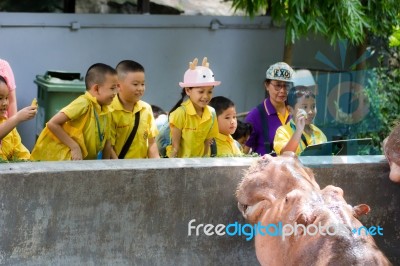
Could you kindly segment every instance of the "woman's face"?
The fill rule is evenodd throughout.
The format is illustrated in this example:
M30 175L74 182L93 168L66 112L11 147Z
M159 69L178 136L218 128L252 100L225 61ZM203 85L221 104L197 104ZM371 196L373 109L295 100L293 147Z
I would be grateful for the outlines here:
M284 103L287 99L288 91L290 88L290 83L283 81L274 80L270 80L265 82L265 86L267 91L268 91L270 100L274 104L279 104Z

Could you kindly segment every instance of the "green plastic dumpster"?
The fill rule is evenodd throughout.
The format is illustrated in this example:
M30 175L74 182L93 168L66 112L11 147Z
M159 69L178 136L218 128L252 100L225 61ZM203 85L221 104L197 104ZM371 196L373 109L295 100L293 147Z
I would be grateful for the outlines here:
M57 71L47 71L45 75L37 75L34 81L38 86L37 90L38 112L36 116L36 125L35 129L37 137L41 133L46 123L57 113L75 99L86 91L85 82L80 78L80 73Z

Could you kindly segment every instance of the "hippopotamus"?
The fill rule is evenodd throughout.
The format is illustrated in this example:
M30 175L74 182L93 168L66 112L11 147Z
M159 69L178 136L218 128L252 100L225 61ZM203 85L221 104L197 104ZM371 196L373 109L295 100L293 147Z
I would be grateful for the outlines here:
M368 234L354 234L353 229L363 226L357 218L370 212L370 207L364 203L353 207L346 202L341 188L330 185L321 190L315 179L311 169L303 166L294 154L285 154L280 157L265 156L255 163L249 170L238 186L236 193L239 208L245 218L251 223L257 225L258 230L255 236L255 245L256 255L261 265L275 266L286 265L391 265L383 253L378 249L372 236Z
M390 172L389 177L393 182L400 183L400 124L399 122L393 129L389 136L384 140L383 145L384 154L388 161L390 168Z
M258 220L258 217L263 209L268 208L276 199L281 198L294 189L302 189L308 191L314 190L318 191L321 189L315 180L314 175L311 169L303 166L294 154L290 152L286 152L279 157L273 157L270 155L265 155L255 162L247 171L236 192L236 196L238 200L238 207L245 219L253 223ZM265 177L268 173L268 178Z

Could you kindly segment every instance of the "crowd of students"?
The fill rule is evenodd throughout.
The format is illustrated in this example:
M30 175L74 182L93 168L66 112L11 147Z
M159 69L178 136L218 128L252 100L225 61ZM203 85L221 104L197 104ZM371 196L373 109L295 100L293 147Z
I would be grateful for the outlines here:
M145 68L140 64L132 60L123 60L114 68L100 62L89 67L85 76L86 92L61 110L49 120L37 140L31 153L24 147L15 128L19 123L33 118L38 110L34 103L18 112L8 111L15 99L15 85L10 80L11 68L0 72L0 89L1 113L0 130L2 139L0 155L3 160L26 159L35 161L152 158L166 157L171 158L242 156L249 153L261 155L268 153L290 151L300 154L307 145L326 141L325 135L312 123L316 113L315 96L310 88L303 86L293 86L293 71L290 66L282 62L271 65L266 72L265 88L269 96L259 105L251 110L244 121L238 121L235 106L232 100L222 96L213 97L214 90L222 83L216 80L206 57L201 64L194 58L179 85L181 89L181 98L171 110L167 113L141 100L145 91ZM163 148L158 145L164 137Z

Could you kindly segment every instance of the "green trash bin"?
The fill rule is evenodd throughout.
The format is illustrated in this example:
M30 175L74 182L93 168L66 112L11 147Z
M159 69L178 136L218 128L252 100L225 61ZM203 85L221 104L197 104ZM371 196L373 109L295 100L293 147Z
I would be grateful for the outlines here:
M37 90L38 112L36 116L36 128L35 126L36 136L39 136L45 125L53 116L75 99L86 91L85 82L80 78L80 73L57 71L47 71L45 75L37 75L34 81L38 86Z

